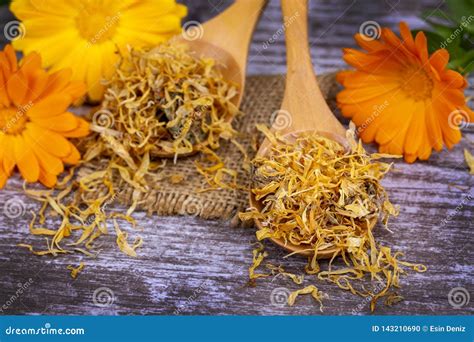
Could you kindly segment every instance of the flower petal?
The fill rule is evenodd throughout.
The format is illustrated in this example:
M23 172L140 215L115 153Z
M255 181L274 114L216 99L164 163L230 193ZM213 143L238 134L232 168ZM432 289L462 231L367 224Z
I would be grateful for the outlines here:
M65 137L72 138L86 137L90 132L90 123L80 118L76 117L77 124L77 128L71 131L64 132L61 134Z
M16 73L11 76L7 82L7 90L9 97L12 101L18 107L22 105L27 93L28 88L28 84L27 80L23 77L21 73Z
M53 174L51 174L44 170L41 170L40 174L39 179L40 182L47 187L52 188L57 182L57 176Z
M28 182L36 182L38 179L40 170L38 161L35 156L30 145L26 144L24 139L22 135L18 135L14 137L14 144L15 158L16 164L23 178Z
M467 86L467 82L463 76L457 72L452 70L447 70L442 74L441 78L443 82L447 83L447 86L454 88L458 88L463 89Z
M10 175L12 171L15 166L14 143L14 136L8 135L3 136L2 147L4 149L3 160L3 167L5 172L9 175Z
M63 158L62 157L63 162L68 163L66 164L76 165L81 159L80 153L74 145L70 144L71 152L67 157Z
M32 107L28 109L27 114L31 119L38 118L46 118L56 116L63 113L67 111L68 108L71 103L71 97L67 95L58 94L54 94L42 99L36 103L34 103Z
M41 148L57 157L62 158L69 156L71 153L71 144L61 135L57 133L47 130L43 129L35 124L30 122L26 125L28 126L24 133L28 134L32 141L39 144Z
M376 132L375 141L382 145L388 144L393 139L397 133L397 129L393 128L403 126L403 122L411 119L411 113L416 103L411 99L404 96L401 92L397 96L387 101L385 106L382 107L381 120L380 129Z
M4 49L4 52L9 63L10 68L11 72L16 72L18 69L18 64L15 51L12 46L13 45L7 44Z
M3 162L4 148L0 149L0 189L2 189L6 183L7 179L8 181L9 176L5 171L3 166ZM1 134L0 137L0 146L4 146L3 143L3 138L4 138Z
M429 61L432 66L440 73L444 71L449 61L449 54L447 50L445 49L438 49L430 56Z
M67 86L70 81L72 73L71 69L62 69L55 72L49 75L48 74L48 78L47 85L45 91L42 96L46 97L46 96L54 94L61 91Z
M425 101L426 115L426 121L427 135L431 145L436 151L441 151L443 147L443 140L442 133L440 125L439 120L433 108L433 105L431 101Z
M71 112L67 112L53 117L34 117L30 120L42 128L58 132L63 132L75 130L79 124L78 120Z
M0 158L0 189L2 189L5 185L9 177L6 173L3 168L3 166Z
M409 27L406 22L400 22L400 33L403 40L408 50L414 54L416 54L416 47L415 42L412 35Z
M386 84L382 86L365 86L363 85L357 88L347 88L341 91L337 96L337 102L344 104L352 104L369 100L375 98L381 97L388 94L399 87L399 85L394 83L392 84Z
M424 66L428 61L428 51L426 35L421 31L419 32L418 32L415 38L415 43L417 51L417 53L420 59Z
M421 102L414 102L412 107L405 120L402 121L400 126L397 127L397 132L387 145L388 152L387 153L400 155L405 154L406 156L405 145L406 137L408 133L408 130L412 122L413 117L422 109Z
M64 166L61 160L58 158L45 151L39 144L34 142L31 138L29 134L25 134L24 136L26 144L31 146L39 162L40 168L46 171L51 174L55 174L56 175L64 171Z
M424 102L416 102L417 107L421 107L417 111L413 113L411 122L409 127L407 133L404 146L404 151L408 154L415 154L418 150L422 143L423 135L425 128L425 107Z
M365 50L369 52L377 51L379 50L386 49L385 45L381 42L375 39L366 39L368 38L359 33L358 33L354 35L354 38L358 45Z

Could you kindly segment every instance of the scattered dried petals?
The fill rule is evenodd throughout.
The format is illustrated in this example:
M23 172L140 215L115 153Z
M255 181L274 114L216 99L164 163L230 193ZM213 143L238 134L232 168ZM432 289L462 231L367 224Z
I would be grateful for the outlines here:
M82 261L78 267L71 266L73 265L69 265L68 264L67 269L71 271L70 274L73 279L76 279L79 273L84 269L85 265Z
M470 170L470 174L473 175L474 175L474 158L472 154L466 149L464 149L464 155L466 163L468 166Z

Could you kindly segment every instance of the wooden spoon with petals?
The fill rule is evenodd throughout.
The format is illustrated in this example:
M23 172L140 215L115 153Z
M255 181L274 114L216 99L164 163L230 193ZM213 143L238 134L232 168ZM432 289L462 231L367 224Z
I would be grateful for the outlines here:
M268 0L238 0L223 12L205 23L191 26L186 29L187 23L184 24L183 31L181 35L174 38L174 42L189 46L189 51L199 57L213 58L219 67L224 79L237 85L238 91L238 95L232 99L232 103L239 107L241 103L244 91L248 52L251 39L257 22ZM175 157L174 153L169 153L163 152L154 154L159 157ZM192 154L192 153L178 155L181 157ZM231 121L232 117L227 120Z
M346 130L336 118L327 104L318 85L312 64L308 42L307 15L308 9L307 0L281 0L283 16L287 22L285 33L287 53L287 71L284 97L279 113L283 118L276 118L272 130L277 131L288 141L292 141L300 134L308 132L314 132L331 139L347 147ZM307 256L314 255L310 245L294 245L281 239L274 239L272 241L286 250ZM265 138L256 155L263 156L269 152L271 145L269 140ZM334 247L323 251L318 251L317 258L331 258L337 251ZM250 196L250 205L258 210L264 208L251 191ZM264 228L263 223L256 219L255 223L259 230ZM282 127L281 122L287 122L286 126ZM372 220L371 226L375 225L376 220Z

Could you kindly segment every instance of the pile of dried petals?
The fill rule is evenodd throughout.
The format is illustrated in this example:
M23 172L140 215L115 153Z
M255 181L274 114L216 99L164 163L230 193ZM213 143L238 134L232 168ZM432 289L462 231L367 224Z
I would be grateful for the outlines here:
M120 141L131 155L142 155L147 151L152 156L173 155L177 156L191 153L199 149L210 148L214 150L218 148L220 138L232 138L236 133L229 122L240 113L238 109L232 101L238 94L236 86L224 80L216 67L214 59L198 58L187 52L185 46L168 44L162 44L151 50L131 50L128 56L123 58L117 71L108 83L105 98L99 110L95 113L93 122L97 131L106 135L120 136Z
M177 157L195 152L201 152L202 160L196 162L196 168L203 176L209 187L204 190L224 188L239 188L236 181L237 172L226 167L221 157L214 152L219 148L221 139L229 140L241 150L246 158L244 149L236 140L238 133L232 126L232 121L242 114L232 101L239 95L236 86L224 80L214 60L207 58L199 58L189 53L184 45L166 43L151 49L131 50L128 55L123 57L119 68L108 84L104 100L92 119L92 129L101 134L90 138L85 149L115 160L117 165L133 170L137 168L136 163L143 165L143 156L150 157L174 156L176 162ZM121 176L128 174L122 169Z
M256 232L257 240L275 239L304 248L311 252L306 270L306 274L317 274L319 279L329 280L341 288L362 296L371 298L372 311L378 298L386 296L389 303L400 297L388 292L399 285L399 276L405 272L402 266L410 267L417 271L423 272L426 268L422 265L414 264L399 260L403 253L397 252L392 254L390 248L378 245L373 236L370 222L381 217L386 227L389 216L398 214L397 210L390 202L380 181L390 168L389 164L376 161L380 158L393 156L377 154L368 155L361 145L354 140L354 127L346 134L351 147L347 149L338 143L316 134L307 134L299 136L295 142L290 142L277 134L273 134L264 126L257 127L265 134L272 144L271 152L266 156L259 156L254 159L255 177L252 192L262 205L261 211L254 207L239 216L244 220L258 219L264 227ZM377 294L369 290L357 289L352 284L353 280L362 279L367 274L384 286ZM263 276L254 272L266 255L260 248L254 255L254 263L251 268L250 276L252 280ZM328 270L322 271L318 262L318 254L332 250ZM345 265L342 269L334 269L333 262L340 255ZM297 294L314 293L312 288L306 291L298 290Z

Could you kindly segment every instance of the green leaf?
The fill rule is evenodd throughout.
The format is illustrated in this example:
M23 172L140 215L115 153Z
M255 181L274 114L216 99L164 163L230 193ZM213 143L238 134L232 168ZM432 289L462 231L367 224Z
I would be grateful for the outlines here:
M464 67L463 74L466 75L470 74L474 68L474 60L472 60L469 64Z
M457 27L452 27L434 23L430 23L431 26L435 29L436 33L437 33L445 39L450 38L456 31ZM462 33L457 35L461 35L462 37Z
M428 50L430 54L440 48L444 48L450 53L450 61L447 67L460 72L466 74L474 69L474 0L445 0L446 6L446 11L439 9L440 8L423 11L421 17L433 28L434 32L424 32L427 37L428 43ZM415 34L420 31L412 31Z
M464 26L466 30L470 32L470 33L474 33L474 0L446 0L446 4L449 10L450 14L456 22L459 27Z
M474 0L445 0L446 5L449 10L456 18L460 18L467 15L472 14L472 13L474 9Z
M461 40L461 41L460 45L463 49L468 51L474 49L474 35L471 35L465 34Z
M464 53L462 57L455 59L450 60L449 64L448 62L448 67L455 70L461 72L459 73L465 74L469 73L474 67L474 50L472 50Z

